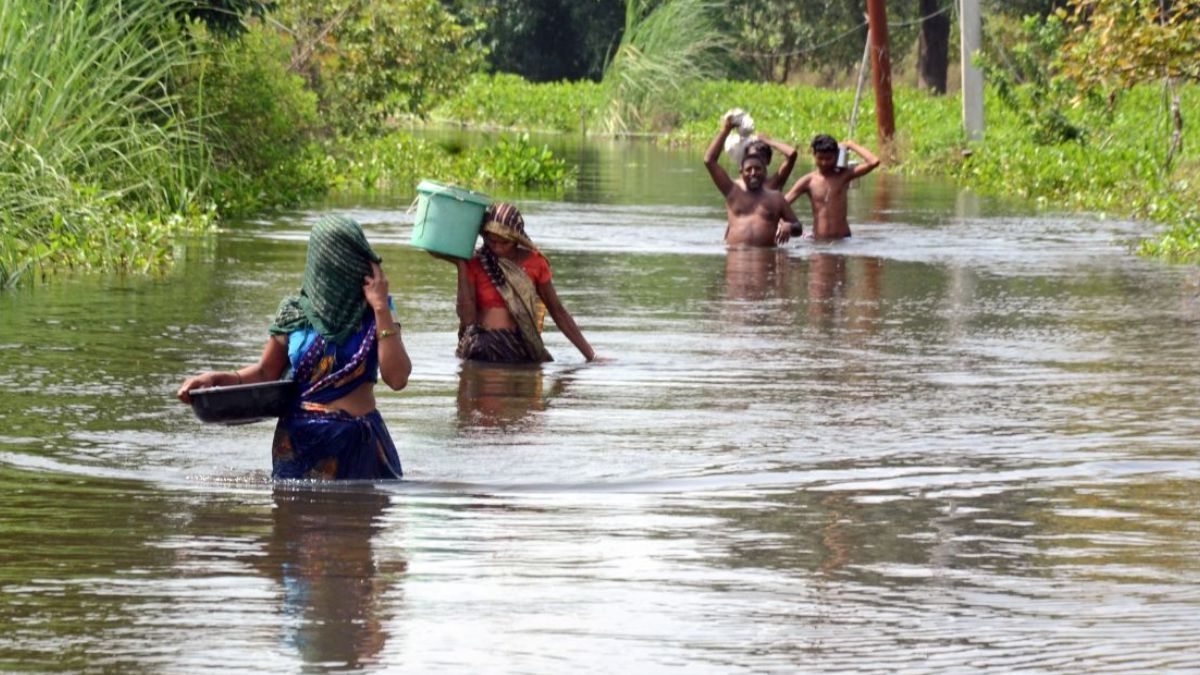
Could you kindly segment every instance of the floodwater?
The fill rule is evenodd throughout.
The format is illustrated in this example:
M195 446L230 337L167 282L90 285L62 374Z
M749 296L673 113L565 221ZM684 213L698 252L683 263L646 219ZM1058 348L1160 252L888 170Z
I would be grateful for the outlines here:
M584 163L579 187L559 194L517 194L532 237L549 255L564 302L608 364L589 365L553 327L546 340L557 361L534 370L466 367L456 360L452 268L408 246L411 194L350 198L304 213L240 225L189 251L177 271L165 279L70 278L0 296L0 671L206 672L875 672L1200 672L1200 417L1200 274L1128 255L1142 226L1087 216L1054 215L930 182L873 175L851 192L854 238L837 244L793 243L783 250L723 250L723 210L694 150L590 142L566 148ZM185 375L256 360L274 307L299 284L307 226L327 210L359 218L383 256L415 367L407 390L378 394L407 472L399 484L271 485L268 422L232 427L201 424L170 395Z

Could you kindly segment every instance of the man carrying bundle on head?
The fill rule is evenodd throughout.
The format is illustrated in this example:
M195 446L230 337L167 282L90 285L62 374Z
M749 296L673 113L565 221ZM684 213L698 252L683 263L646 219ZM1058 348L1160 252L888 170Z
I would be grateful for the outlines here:
M767 173L770 161L769 147L764 143L749 143L740 161L738 182L733 181L719 162L719 156L727 138L735 126L734 116L727 114L722 121L722 128L705 153L704 163L712 179L725 198L728 222L724 239L727 246L759 246L768 247L783 244L792 236L801 232L801 227L789 204L778 190L768 186Z

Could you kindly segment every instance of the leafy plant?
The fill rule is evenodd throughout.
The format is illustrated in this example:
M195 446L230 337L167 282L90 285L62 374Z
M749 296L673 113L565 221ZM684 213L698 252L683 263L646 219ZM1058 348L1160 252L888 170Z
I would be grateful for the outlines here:
M1012 20L1002 16L989 18L987 46L979 62L986 79L992 86L999 100L1012 112L1024 118L1036 142L1046 144L1082 140L1087 133L1084 127L1068 118L1066 112L1079 92L1070 81L1057 76L1055 64L1067 34L1067 27L1059 16L1053 15L1043 18L1031 14L1015 25Z
M522 187L529 187L541 185L552 186L562 186L574 180L575 168L553 154L549 147L545 145L539 147L531 143L526 133L509 140L505 138L495 145L484 149L481 167L481 173L484 178L493 182Z
M306 75L319 97L325 118L346 134L376 127L395 116L408 114L423 115L433 104L454 93L481 64L485 52L474 43L477 26L461 24L438 0L294 0L283 5L276 17L295 39L291 68Z

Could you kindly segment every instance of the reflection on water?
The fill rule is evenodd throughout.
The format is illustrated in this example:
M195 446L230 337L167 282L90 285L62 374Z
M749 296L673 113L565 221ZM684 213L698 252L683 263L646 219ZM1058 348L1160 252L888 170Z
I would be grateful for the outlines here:
M540 365L518 365L498 364L464 361L460 369L457 399L459 420L464 429L476 426L501 428L532 423L534 413L545 408L544 375ZM556 393L561 392L562 380L556 380Z
M871 256L852 258L842 255L818 252L809 257L807 290L808 300L808 317L810 326L827 330L844 325L851 335L873 333L881 314L881 300L883 265L881 259Z
M406 560L393 558L378 561L371 544L382 529L381 518L390 501L387 495L369 490L313 490L277 487L273 496L272 527L262 552L251 559L259 572L276 581L283 588L278 620L285 631L284 642L313 666L356 669L376 662L389 636L386 622L397 611L398 587L407 568Z
M415 369L407 390L378 396L409 473L396 485L273 487L268 480L271 425L202 426L170 393L185 374L247 362L258 356L273 307L299 284L310 212L234 228L187 258L169 279L76 278L0 296L0 671L293 672L334 670L558 673L563 671L698 672L1200 672L1200 533L1196 439L1200 437L1200 290L1195 271L1129 257L1123 244L1139 228L1126 223L1046 216L939 185L874 174L851 192L852 240L726 251L720 243L724 213L695 152L598 143L579 150L586 161L579 188L560 195L517 194L537 243L552 255L557 291L609 364L584 364L560 332L548 326L545 341L561 359L532 369L465 364L454 358L453 268L407 246L410 197L335 205L362 221L385 261Z

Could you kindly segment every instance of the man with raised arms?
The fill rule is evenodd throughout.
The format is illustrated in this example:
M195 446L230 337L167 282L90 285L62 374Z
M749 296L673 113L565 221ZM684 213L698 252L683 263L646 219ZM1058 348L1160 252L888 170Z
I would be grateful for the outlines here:
M851 236L847 215L848 211L848 190L851 182L867 174L880 165L880 160L867 149L853 141L846 140L843 146L863 157L864 163L851 166L839 166L838 160L841 148L835 138L821 133L813 139L811 147L816 169L799 179L786 194L786 200L789 205L803 194L808 194L813 216L811 236L818 239L838 239Z
M727 137L735 126L732 118L728 115L723 118L722 128L705 153L704 163L714 183L725 198L728 223L724 239L727 246L741 245L770 247L786 243L794 232L801 232L798 220L782 193L766 186L769 159L760 152L753 152L753 145L742 159L739 169L740 182L734 182L718 161Z

